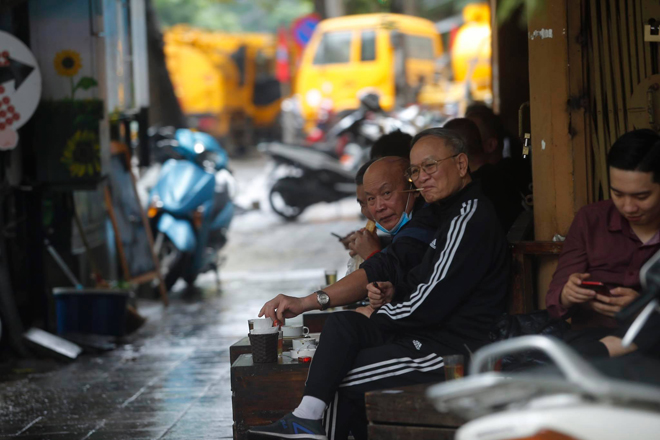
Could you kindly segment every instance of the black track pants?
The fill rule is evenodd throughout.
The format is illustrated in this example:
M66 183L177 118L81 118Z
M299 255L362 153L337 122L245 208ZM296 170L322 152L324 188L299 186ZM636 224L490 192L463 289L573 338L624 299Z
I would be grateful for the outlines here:
M364 406L364 393L368 391L444 380L443 355L456 354L451 349L439 347L437 343L432 344L409 336L404 338L385 337L376 325L362 314L353 311L333 313L324 325L319 345L310 368L304 394L324 400L328 406L325 422L330 440L344 440L351 431L356 440L366 439L367 424Z

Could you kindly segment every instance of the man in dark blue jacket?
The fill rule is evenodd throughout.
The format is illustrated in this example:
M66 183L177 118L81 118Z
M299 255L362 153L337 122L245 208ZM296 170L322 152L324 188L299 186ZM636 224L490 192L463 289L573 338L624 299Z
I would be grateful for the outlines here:
M356 312L335 313L327 321L308 376L303 399L294 412L272 425L254 428L249 432L263 436L292 439L346 439L350 431L357 440L367 437L363 400L365 391L444 380L443 355L468 353L487 343L488 332L494 321L505 310L508 270L507 244L492 205L470 178L464 141L453 132L443 129L430 129L422 132L413 139L410 167L407 174L427 202L432 204L439 221L434 238L429 245L421 264L407 272L397 271L394 257L375 268L365 269L371 305ZM337 299L319 291L317 298L320 308ZM325 413L325 428L320 423Z

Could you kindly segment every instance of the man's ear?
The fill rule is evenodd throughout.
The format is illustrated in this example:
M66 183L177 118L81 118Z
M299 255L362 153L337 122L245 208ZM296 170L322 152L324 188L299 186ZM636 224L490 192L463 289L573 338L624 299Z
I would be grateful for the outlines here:
M464 153L460 153L456 158L456 162L459 172L460 177L464 177L468 174L469 170L469 165L468 156Z
M498 145L498 141L495 137L491 137L484 142L483 147L485 153L487 154L491 154L497 151Z

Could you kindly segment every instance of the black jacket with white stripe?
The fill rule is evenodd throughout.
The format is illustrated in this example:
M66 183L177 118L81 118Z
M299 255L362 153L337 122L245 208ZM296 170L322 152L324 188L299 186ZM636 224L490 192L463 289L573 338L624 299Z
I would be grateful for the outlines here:
M412 214L412 218L393 238L391 243L381 251L373 255L359 267L369 272L371 267L374 267L373 271L378 271L378 266L385 265L398 271L395 277L404 277L406 273L421 263L429 244L433 241L435 233L439 225L439 219L434 210L432 205L428 204L420 197L416 202Z
M440 221L434 238L424 256L422 263L402 277L395 267L397 260L391 259L389 263L380 265L378 270L367 271L368 282L381 281L390 281L397 287L393 301L372 314L371 318L385 331L398 336L419 338L455 349L457 353L466 353L465 344L473 351L488 342L488 334L496 318L505 311L509 269L508 246L493 206L483 194L478 184L471 183L458 193L434 205L434 210Z

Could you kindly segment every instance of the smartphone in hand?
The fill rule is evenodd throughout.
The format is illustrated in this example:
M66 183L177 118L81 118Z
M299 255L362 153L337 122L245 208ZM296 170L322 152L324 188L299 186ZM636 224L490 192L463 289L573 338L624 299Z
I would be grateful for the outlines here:
M610 289L606 285L601 282L593 281L582 281L580 287L587 289L592 290L598 294L606 296L611 296Z

